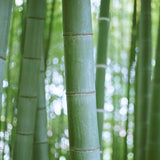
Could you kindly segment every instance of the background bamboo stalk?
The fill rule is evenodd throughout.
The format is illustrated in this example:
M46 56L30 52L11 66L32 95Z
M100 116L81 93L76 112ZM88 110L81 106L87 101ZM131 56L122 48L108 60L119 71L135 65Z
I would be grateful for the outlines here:
M48 145L47 128L47 116L46 109L45 92L45 72L44 49L43 47L44 41L42 37L41 46L41 60L40 71L39 84L38 101L36 117L35 131L34 142L34 159L37 160L47 160L49 159L48 152ZM42 17L45 17L46 3L45 4L41 9L42 10L44 14ZM45 23L44 20L43 22ZM43 25L45 25L44 23Z
M149 124L148 131L147 148L147 153L146 151L147 160L153 159L155 160L159 160L160 158L160 140L159 142L160 129L159 125L160 119L160 115L159 117L160 111L160 102L159 98L160 90L160 44L160 15L159 17L159 21L157 42L156 55L156 63L154 71L154 76L152 84L152 93L151 102L151 106L149 114Z
M43 7L45 7L45 0L38 1L38 0L34 1L30 0L28 1L27 10L27 14L26 29L25 34L24 51L22 65L21 76L20 85L19 102L18 115L17 130L14 151L14 159L17 160L31 160L32 158L33 144L33 138L35 126L36 109L37 105L38 88L39 84L40 64L42 49L43 30L44 26L44 20L45 10L43 10Z
M11 14L12 4L12 0L0 0L0 38L1 36L0 41L0 111L1 113L2 99L2 94L3 82L5 66L6 57L8 41L9 32L10 22Z
M141 0L141 6L140 25L140 33L139 31L140 38L139 42L140 48L140 52L138 56L138 85L137 90L138 94L137 105L137 118L136 126L137 124L136 133L136 147L135 145L136 153L136 160L146 160L146 142L147 138L148 118L148 114L151 96L150 88L151 78L151 0L147 0L145 1Z
M8 120L8 116L9 104L11 97L10 93L11 91L10 92L11 88L11 76L10 69L11 61L11 57L13 54L13 45L14 29L15 16L14 11L15 6L13 3L13 11L12 15L11 28L9 41L9 45L8 49L9 49L7 57L7 79L8 85L6 89L6 99L5 112L4 110L5 114L5 121L3 125L3 129L2 131L4 132L4 136L3 139L4 145L2 155L2 160L4 159L5 153L6 137L6 132L8 132L7 130ZM1 124L2 122L2 121L0 122ZM8 143L10 143L9 141ZM13 2L14 4L14 1ZM9 140L10 142L10 139Z
M15 102L12 106L11 119L11 123L13 128L12 128L10 140L10 157L14 158L13 157L13 152L15 140L15 136L16 128L17 127L15 121L17 118L17 112L16 112L18 109L19 92L20 88L20 81L22 65L22 60L24 45L24 36L26 21L26 2L24 2L24 0L23 1L22 5L23 9L20 16L20 25L22 29L22 31L19 37L20 45L18 50L19 52L19 67L18 74L19 72L17 86L17 91L15 97ZM14 4L15 6L16 9L16 4Z
M131 71L133 66L133 62L135 62L135 56L136 40L136 27L137 29L136 23L136 19L137 13L136 15L137 9L136 10L137 6L137 0L134 0L133 13L132 24L131 39L130 57L129 58L128 73L128 79L127 94L128 103L127 106L127 113L126 128L125 144L124 149L124 160L127 160L128 150L127 140L128 132L129 114L129 110L130 98L130 93L131 83L130 85L131 77Z
M103 153L102 135L103 127L104 116L104 112L102 112L104 109L104 100L105 82L105 73L106 69L107 51L107 46L108 36L110 17L109 19L109 14L110 0L101 0L100 10L99 21L99 27L98 40L97 51L97 55L96 74L96 101L97 111L98 123L99 137L101 153ZM103 159L103 154L101 154L101 159Z
M44 59L44 55L42 54L41 62L40 73L39 90L38 100L36 120L35 130L34 143L34 160L48 160L48 145L47 128L47 117L46 110L45 93L45 74Z
M56 0L52 0L52 5L51 9L50 20L49 25L48 32L45 45L45 53L44 57L45 69L46 71L47 65L47 61L49 53L49 52L51 41L52 34L53 30L53 26L54 16L55 6Z

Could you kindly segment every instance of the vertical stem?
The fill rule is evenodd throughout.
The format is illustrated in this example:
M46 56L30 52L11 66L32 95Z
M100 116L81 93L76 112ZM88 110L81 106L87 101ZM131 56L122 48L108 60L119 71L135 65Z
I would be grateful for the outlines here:
M53 24L54 12L55 8L54 10L55 6L56 0L52 0L51 14L50 17L49 29L46 41L45 53L44 56L45 69L46 71L47 66L47 62L49 51L50 46L51 42L52 33L53 29Z
M127 142L128 130L129 117L129 113L128 110L129 112L130 96L130 91L131 83L130 85L131 75L131 71L133 64L133 63L135 60L135 55L136 39L136 12L137 0L134 0L134 6L133 13L132 26L131 41L130 56L129 60L128 73L128 79L127 94L128 103L127 108L127 114L126 129L125 143L124 150L124 160L127 160L128 150Z
M141 0L141 6L140 25L140 42L139 40L140 46L140 52L138 56L138 85L137 90L138 94L137 105L137 118L136 116L137 122L136 121L137 129L136 127L137 132L136 143L135 149L136 147L136 160L146 160L146 142L147 138L148 118L148 114L150 102L151 94L150 90L151 76L151 0Z
M41 52L41 64L40 68L39 83L38 100L37 110L36 117L35 131L34 142L34 160L47 160L49 159L48 154L48 145L47 128L47 116L46 109L45 92L45 69L44 58L43 41L43 37L41 40L41 47L42 45ZM44 15L41 16L44 17L45 17L46 3L46 1L42 7L41 5L41 10L42 10ZM45 25L45 21L43 21L43 26Z
M45 10L42 9L44 8L46 1L44 0L30 0L28 1L27 10L27 16L25 32L24 51L22 62L22 68L20 81L19 100L18 107L19 105L18 111L18 115L17 128L15 144L14 151L14 160L32 160L33 142L33 138L35 126L36 110L37 104L38 88L39 84L40 64L42 50L43 28L44 28Z
M99 19L99 28L98 39L97 52L97 56L96 75L96 101L97 111L98 123L99 137L101 153L103 153L102 136L103 127L104 115L104 96L105 84L104 86L105 80L105 74L107 55L107 42L108 38L109 22L110 21L109 16L109 8L110 0L101 0L100 12ZM101 154L101 159L103 159L103 154Z
M64 42L65 57L66 89L67 98L69 129L70 154L72 160L100 160L99 143L98 131L96 110L95 87L94 71L93 52L92 32L91 17L91 13L90 0L63 0L63 20Z
M160 44L160 17L159 15L159 20L158 35L157 40L156 57L156 63L154 71L154 77L152 85L152 91L151 106L149 114L149 122L148 133L147 150L147 160L153 159L155 160L159 160L160 158L160 143L159 138L160 132L160 128L159 124L160 120L160 102L159 98L160 94Z
M14 10L15 7L13 3L13 11L12 16L11 27L11 31L9 41L9 50L7 58L8 58L7 61L7 77L8 85L6 89L6 99L5 114L5 123L3 128L4 134L3 143L4 141L4 146L2 154L2 159L4 159L5 151L5 138L7 129L8 121L8 110L9 108L10 94L11 85L10 82L11 84L10 73L11 75L10 71L11 59L11 55L13 51L13 45L14 29L14 23L15 19ZM14 4L14 1L13 2ZM10 142L10 139L9 140Z
M26 2L25 4L24 0L23 1L23 5L22 3L23 11L22 10L21 15L20 17L22 30L21 35L19 37L20 44L19 51L20 51L19 58L20 65L19 66L19 78L17 84L17 89L18 87L15 97L15 102L12 106L12 111L11 120L12 128L13 126L10 140L10 149L11 147L10 157L14 158L13 157L13 151L15 138L15 134L14 134L16 131L16 125L14 123L14 119L17 119L17 113L16 115L15 110L18 110L17 106L18 107L19 92L20 84L20 79L22 64L22 59L24 44L24 36L25 28L26 12Z
M12 4L12 0L0 0L0 38L1 36L0 41L0 112L1 114L2 98L2 93L3 83L4 73L6 57L8 41L9 32L10 22L11 14Z
M42 55L41 61L40 74L39 90L38 101L37 109L36 122L35 128L34 145L34 160L48 160L48 145L47 128L47 115L46 110L45 93L45 74L44 59L43 52ZM42 44L43 46L43 43Z

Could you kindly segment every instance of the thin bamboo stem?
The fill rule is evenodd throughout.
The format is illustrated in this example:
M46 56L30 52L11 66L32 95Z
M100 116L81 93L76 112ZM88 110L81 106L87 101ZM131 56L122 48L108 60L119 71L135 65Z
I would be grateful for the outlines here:
M148 113L150 104L151 94L151 89L150 91L151 85L151 36L151 0L141 0L141 6L140 25L140 34L139 32L140 38L139 42L140 48L140 52L138 56L138 82L137 87L138 97L137 101L136 126L137 124L136 131L136 144L135 148L136 154L135 160L146 160L146 144L147 140L148 120Z
M104 86L105 80L105 73L106 67L102 67L105 66L106 66L107 54L107 43L108 39L109 23L110 22L109 15L110 0L101 0L100 12L99 19L99 27L98 40L97 51L97 55L96 74L96 99L97 111L98 123L99 137L101 153L101 159L103 159L103 150L102 137L103 125L104 117L103 112L98 112L98 110L103 110L104 108L104 98L105 84Z
M0 41L0 112L1 114L2 98L2 94L3 82L5 66L6 57L8 41L9 32L10 24L11 13L12 5L12 0L0 0L0 38L1 36Z
M160 16L159 18L158 35L157 40L156 57L156 63L154 71L154 78L152 84L152 91L151 106L149 114L149 121L147 145L147 153L146 151L147 160L153 159L155 160L159 160L160 158L160 142L159 140L160 128L159 124L160 120L160 102L159 98L160 92L160 44Z
M135 56L136 40L136 12L137 4L137 0L134 0L133 13L132 26L131 41L130 55L128 69L128 79L127 94L128 103L127 106L127 114L126 129L125 143L124 150L124 160L125 160L129 159L127 158L128 154L128 147L127 142L128 130L129 116L129 112L130 96L130 90L131 86L130 82L131 78L131 72L133 64L133 63L135 60Z
M40 0L34 0L36 1L29 0L27 6L27 15L25 35L24 50L23 58L22 63L22 67L20 83L19 100L18 116L17 127L16 137L14 151L14 155L13 159L16 160L32 160L33 144L34 133L35 127L36 109L37 105L37 99L38 93L39 79L40 69L41 55L43 49L42 47L43 33L45 16L45 9L43 9L45 5L46 1L44 0L38 1Z

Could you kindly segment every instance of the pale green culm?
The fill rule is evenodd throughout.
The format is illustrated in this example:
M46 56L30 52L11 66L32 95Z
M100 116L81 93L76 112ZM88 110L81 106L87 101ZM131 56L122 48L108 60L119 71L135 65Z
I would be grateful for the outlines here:
M135 54L136 50L135 52L137 37L137 32L136 34L137 28L137 23L136 21L137 17L136 19L137 13L137 0L134 0L133 9L132 27L131 36L131 40L130 53L128 67L128 77L127 94L128 103L127 106L127 118L125 126L126 126L126 134L124 142L125 143L124 146L124 160L127 160L128 158L128 147L127 140L128 134L129 132L128 133L129 117L129 110L130 100L130 96L131 82L130 84L131 78L131 73L133 65L133 64L135 61Z
M24 51L23 55L21 72L20 83L19 94L18 115L17 128L15 144L14 149L14 155L13 159L16 160L32 160L33 156L33 140L34 136L35 124L37 105L37 100L39 88L40 67L41 57L43 46L42 48L43 34L44 27L45 11L45 5L46 1L44 0L29 0L28 2L26 25L24 45Z
M47 128L47 116L46 109L45 92L45 75L44 58L44 52L42 55L41 62L40 73L39 88L38 103L37 107L36 120L35 130L34 143L34 160L48 160L48 145Z
M99 20L99 26L98 39L97 50L97 54L96 73L96 104L97 108L98 126L99 134L100 148L102 153L103 153L102 134L103 128L104 114L103 109L104 111L104 100L105 82L105 73L106 69L107 53L107 43L108 39L109 23L110 22L109 15L110 0L101 0ZM103 154L101 154L101 160L103 159Z
M66 90L67 99L69 131L70 151L69 150L71 160L100 160L100 150L98 132L97 118L96 109L95 84L93 53L92 26L91 23L91 11L90 0L63 0L63 28L64 40L65 62Z

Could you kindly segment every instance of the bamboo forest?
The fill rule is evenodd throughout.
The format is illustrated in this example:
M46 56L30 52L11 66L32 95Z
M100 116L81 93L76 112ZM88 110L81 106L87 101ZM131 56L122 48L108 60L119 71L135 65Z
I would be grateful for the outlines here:
M0 0L0 160L160 160L160 0L124 0Z

